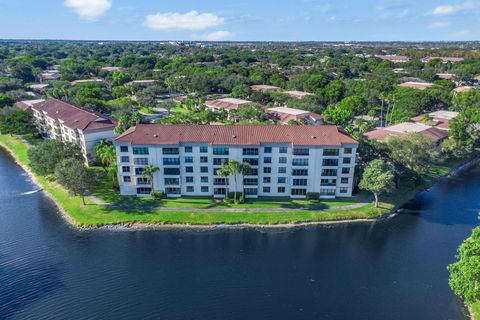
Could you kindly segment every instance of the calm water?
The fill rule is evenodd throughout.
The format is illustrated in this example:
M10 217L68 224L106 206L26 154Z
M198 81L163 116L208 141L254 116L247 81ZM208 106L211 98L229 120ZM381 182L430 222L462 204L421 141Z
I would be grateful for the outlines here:
M408 207L412 209L389 221L285 230L145 231L98 231L78 232L68 227L59 217L55 206L41 193L28 193L36 188L4 152L0 152L0 319L346 319L466 319L465 310L448 288L446 265L453 261L456 248L479 222L477 218L480 207L480 171L471 171L422 195Z

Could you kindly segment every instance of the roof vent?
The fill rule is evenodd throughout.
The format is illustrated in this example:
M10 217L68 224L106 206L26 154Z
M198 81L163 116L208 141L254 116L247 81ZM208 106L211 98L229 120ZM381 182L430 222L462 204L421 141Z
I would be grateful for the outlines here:
M315 136L311 136L312 139L316 139L318 137Z
M158 135L156 134L153 135L155 136L153 137L158 138Z
M233 137L234 139L238 137L236 135L232 135L232 139Z

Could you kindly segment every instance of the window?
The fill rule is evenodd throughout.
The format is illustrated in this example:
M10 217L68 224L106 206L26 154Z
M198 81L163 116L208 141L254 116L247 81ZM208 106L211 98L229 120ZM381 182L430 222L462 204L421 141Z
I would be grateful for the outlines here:
M258 169L255 168L254 170L252 167L247 175L252 176L257 176L258 174Z
M130 171L130 167L128 166L123 166L122 168L122 172L125 173L129 173Z
M343 158L343 164L350 164L351 162L351 158Z
M128 146L121 146L120 148L120 152L124 153L128 152Z
M215 178L214 181L214 185L218 186L219 185L223 186L228 185L228 179L222 178Z
M308 156L309 154L309 149L307 148L294 148L293 151L293 155Z
M214 158L213 161L213 165L219 166L223 164L228 164L229 159L227 158Z
M305 196L307 192L307 190L305 189L292 189L291 191L291 195L294 196Z
M200 158L200 162L203 163L208 163L208 158L209 157L203 156L201 157Z
M164 168L164 175L180 175L180 169L178 168Z
M181 193L181 189L177 187L169 187L165 189L165 193L167 194L180 195Z
M141 188L137 188L137 194L142 195L147 195L151 193L152 189L151 188L139 187Z
M335 189L320 189L320 195L325 196L334 196L335 194Z
M339 150L337 149L324 149L323 151L323 155L326 156L338 156L339 152Z
M257 155L259 154L258 149L259 148L243 148L243 155Z
M286 190L285 187L278 187L277 190L278 193L285 193Z
M184 159L185 163L193 163L193 159L195 159L191 156L185 156Z
M179 165L180 163L180 158L163 158L163 165Z
M213 154L216 155L229 155L229 148L225 147L214 147L213 150Z
M134 158L134 164L137 165L148 165L148 158Z
M179 179L177 178L165 178L164 180L164 184L168 186L169 185L179 185L180 183L179 184Z
M307 186L308 182L307 179L293 179L293 185L296 186Z
M272 153L272 147L264 147L264 153L268 154Z
M224 188L214 188L214 194L217 195L225 195L226 193L226 189Z
M263 179L263 183L271 183L271 178L269 177L264 177Z
M344 187L341 187L340 189L340 193L347 193L348 192L348 188Z
M193 183L194 181L194 177L192 176L188 176L184 179L186 179L186 183Z
M208 183L209 180L207 176L202 176L201 179L201 183Z
M187 186L186 188L186 192L193 193L194 191L194 186Z
M342 168L342 174L349 174L350 172L350 168Z
M124 176L123 178L123 182L126 183L130 183L131 181L131 177L129 176Z
M258 159L252 158L245 158L244 157L243 162L249 163L252 166L258 166Z
M344 154L352 154L352 150L353 152L352 148L344 148Z
M184 152L187 153L191 153L193 152L193 148L191 146L188 146L184 147Z
M258 192L257 188L245 188L244 191L245 195L257 195L258 193Z
M336 181L338 180L334 179L321 179L321 186L336 186Z
M135 175L141 175L143 173L144 169L145 168L135 168Z
M144 177L141 177L137 178L137 185L148 185L149 183L149 182L148 178Z
M208 173L208 167L201 167L200 170L201 173Z
M244 179L243 180L243 184L247 186L258 185L258 179L252 178L246 178Z
M308 166L309 162L308 159L293 159L292 161L292 165L295 166Z
M133 147L133 154L144 155L148 155L149 153L149 151L147 147Z
M208 153L208 146L200 146L200 153Z
M287 153L288 147L279 147L279 153Z
M179 154L179 149L177 148L163 148L162 151L163 154L166 155L172 155Z
M201 188L201 192L204 193L208 193L209 191L209 187L207 186L202 186Z
M308 170L306 169L293 169L292 171L292 175L295 176L308 176Z
M344 184L348 184L349 182L349 178L341 178L341 183Z
M193 167L189 166L187 167L185 167L185 172L188 173L193 173Z
M279 159L279 163L283 164L287 163L287 158L285 157L280 157Z
M272 158L270 157L264 157L264 158L263 162L267 164L273 163L272 162Z
M271 188L269 187L263 187L263 193L270 193Z
M122 156L121 158L121 162L124 163L129 163L130 161L128 156Z
M280 184L285 184L286 182L286 177L278 177L277 181L279 185Z
M335 169L323 169L322 172L322 176L337 176L337 170Z
M338 166L338 159L323 159L322 164L324 166Z
M287 173L286 172L286 167L279 167L278 169L278 173L283 174Z
M265 174L270 174L272 170L271 171L271 167L265 167L264 166L263 171Z

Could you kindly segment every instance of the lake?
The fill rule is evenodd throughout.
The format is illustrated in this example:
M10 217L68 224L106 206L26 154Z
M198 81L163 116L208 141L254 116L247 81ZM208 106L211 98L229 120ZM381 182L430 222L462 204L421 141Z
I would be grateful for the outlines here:
M55 205L41 192L35 192L36 187L22 169L15 165L12 159L0 150L0 319L370 319L467 319L466 310L449 289L447 265L454 261L457 247L479 223L480 199L480 169L472 169L457 177L441 183L428 192L423 193L406 206L406 210L392 219L371 223L342 224L284 229L241 229L133 231L109 230L76 231L62 220Z

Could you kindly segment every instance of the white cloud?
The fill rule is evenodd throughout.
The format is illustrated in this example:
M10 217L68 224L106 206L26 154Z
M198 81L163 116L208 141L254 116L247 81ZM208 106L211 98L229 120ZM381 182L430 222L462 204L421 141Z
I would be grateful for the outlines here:
M197 40L214 41L219 41L224 40L233 36L233 34L228 31L219 30L221 31L216 31L211 33L205 34L193 34L192 37L193 38Z
M429 26L429 28L435 29L439 28L443 28L448 27L452 25L451 21L438 21L431 23Z
M471 32L471 30L465 29L463 30L461 30L457 32L453 33L453 36L458 37L464 37L470 34Z
M111 8L112 4L112 0L65 0L64 5L68 7L74 11L79 15L81 19L90 20L95 20L106 12Z
M224 24L225 19L217 16L211 13L203 13L201 14L196 11L191 11L184 14L178 13L157 13L148 15L145 20L145 25L150 28L156 30L201 30L217 26Z
M452 5L442 5L435 8L432 12L433 15L446 15L461 11L475 8L477 6L476 2L471 0L468 0L461 3Z

